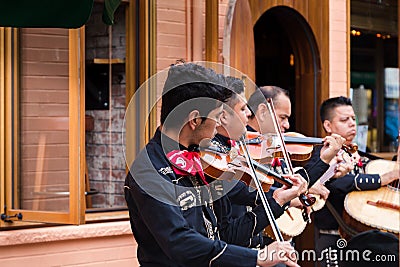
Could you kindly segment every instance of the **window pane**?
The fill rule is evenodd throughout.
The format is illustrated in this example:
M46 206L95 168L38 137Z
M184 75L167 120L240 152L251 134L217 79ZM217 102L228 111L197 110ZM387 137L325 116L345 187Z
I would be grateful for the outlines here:
M103 5L99 3L94 3L92 14L85 26L85 50L86 64L85 69L86 141L87 191L94 193L87 197L87 208L98 208L105 209L122 207L126 206L123 194L123 187L126 171L122 135L123 120L125 115L126 88L125 75L125 59L126 55L125 44L126 37L125 20L125 6L121 5L116 11L114 25L109 27L102 22Z
M399 68L385 68L385 98L384 103L385 113L384 117L385 117L384 127L385 131L384 145L388 146L390 152L395 152L397 151L399 131L399 94Z
M13 136L17 139L18 149L16 151L19 164L17 178L18 176L18 190L19 194L15 193L13 203L20 209L47 211L69 211L69 85L69 76L68 29L21 29L19 46L20 52L20 85L18 91L15 95L19 102L14 107L15 120L18 125Z
M398 144L398 122L399 78L398 41L399 33L398 24L399 12L397 0L379 1L351 0L351 42L351 88L353 88L353 106L359 121L360 128L366 129L367 136L360 134L361 139L357 140L361 150L368 152L391 152L393 156Z

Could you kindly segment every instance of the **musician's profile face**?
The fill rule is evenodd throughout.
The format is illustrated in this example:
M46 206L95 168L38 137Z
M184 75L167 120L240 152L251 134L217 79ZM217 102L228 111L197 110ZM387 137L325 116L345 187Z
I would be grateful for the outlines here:
M280 128L280 130L282 133L289 129L290 125L289 123L289 119L291 115L291 103L289 97L283 94L278 94L274 102L274 105L276 114Z
M325 130L329 133L335 133L340 135L345 138L347 143L351 143L356 135L357 131L356 130L356 116L354 112L353 107L348 105L343 105L335 108L334 109L331 114L332 116L330 121L326 120L324 123Z
M276 96L273 102L275 112L279 129L283 133L290 128L289 122L289 118L291 115L291 102L288 96L280 94ZM257 121L260 127L260 131L262 134L273 133L275 132L274 124L273 122L273 118L267 106L267 104L261 103L258 108L257 113L258 113L257 117Z
M223 107L222 105L217 108L213 110L210 112L205 120L201 122L193 133L194 136L197 140L197 144L199 144L201 140L206 139L211 139L215 136L217 132L216 127L220 125L220 120L222 113Z
M248 108L246 99L243 92L243 94L237 95L235 104L231 107L225 106L221 120L221 128L219 128L219 133L228 137L235 140L239 140L242 135L246 132L246 126L248 122L248 118L251 113Z
M234 110L236 114L238 119L240 120L242 125L246 126L248 122L248 119L251 114L251 113L247 105L247 101L245 97L244 93L241 94L237 96L239 100L235 105L233 109Z

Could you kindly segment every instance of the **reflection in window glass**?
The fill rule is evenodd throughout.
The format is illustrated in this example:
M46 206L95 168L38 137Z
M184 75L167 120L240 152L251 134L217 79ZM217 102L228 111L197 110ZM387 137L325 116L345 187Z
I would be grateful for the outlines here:
M16 95L19 102L15 109L17 129L13 136L17 139L19 163L18 174L18 190L13 197L19 199L15 201L20 209L47 211L69 211L69 108L68 104L69 94L69 78L68 29L21 29L20 36L20 87Z
M393 152L397 151L399 130L398 125L398 101L399 81L398 70L399 72L398 43L399 32L398 25L398 0L375 1L363 0L351 0L351 28L350 32L351 58L351 88L353 88L354 107L361 126L366 127L368 135L365 150L368 152ZM363 110L367 107L367 111ZM361 96L365 93L364 97Z

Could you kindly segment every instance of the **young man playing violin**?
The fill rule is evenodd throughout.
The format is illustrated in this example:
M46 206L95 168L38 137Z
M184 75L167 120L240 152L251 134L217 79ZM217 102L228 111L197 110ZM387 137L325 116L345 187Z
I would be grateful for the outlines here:
M221 234L235 243L242 239L242 233L247 229L242 229L240 225L233 225L227 221L222 230L213 208L217 205L222 216L224 208L229 209L230 203L226 196L217 194L218 189L204 174L197 150L202 140L212 138L215 134L223 109L222 104L233 94L228 89L224 77L211 70L192 63L185 63L171 66L163 91L161 111L161 124L154 136L135 159L126 178L124 189L129 211L132 231L138 244L137 256L141 266L271 266L281 261L290 266L297 266L292 247L286 242L276 242L268 246L269 250L281 251L280 256L266 257L267 251L259 251L230 244L220 239Z
M374 174L368 174L360 173L356 174L352 172L344 176L338 180L334 179L326 183L326 186L331 192L327 200L333 206L335 211L331 211L326 207L315 213L316 239L316 245L317 251L321 252L328 247L332 247L337 250L336 242L340 237L338 231L339 225L337 221L333 216L331 212L337 212L341 217L344 207L344 201L345 197L349 192L357 190L372 190L377 189L399 178L399 174L398 170L393 170L382 175ZM351 145L356 134L356 117L350 99L342 96L328 99L323 102L320 108L321 123L328 136L338 134L345 138L346 145ZM316 147L309 164L313 164L320 155L320 149ZM328 265L332 266L332 259L328 258L321 262L322 266ZM353 168L357 167L353 164Z
M227 77L228 87L233 90L233 94L224 105L219 126L217 126L217 133L212 142L213 145L218 147L219 149L228 153L233 149L238 150L237 142L243 137L246 131L246 125L250 114L244 94L244 85L241 79L231 77ZM227 188L232 188L227 195L232 204L231 213L234 222L242 225L248 225L254 230L257 222L261 223L259 212L265 213L264 208L260 202L258 192L253 189L249 189L243 182L232 181L230 185L224 187ZM275 192L269 191L266 195L274 216L276 219L283 213L285 208L291 200L295 198L306 190L306 181L298 175L286 178L292 180L293 186L289 189L284 190L280 189ZM266 245L261 234L257 234L254 238L245 240L245 242L238 245L261 248ZM273 184L273 179L267 178L266 183ZM260 180L264 177L262 173L258 173ZM235 177L237 180L241 177ZM229 183L224 181L225 184Z

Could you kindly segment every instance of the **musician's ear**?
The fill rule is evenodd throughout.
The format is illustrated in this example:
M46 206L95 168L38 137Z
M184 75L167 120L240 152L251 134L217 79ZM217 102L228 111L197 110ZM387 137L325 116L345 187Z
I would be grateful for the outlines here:
M333 133L332 132L331 126L331 122L329 120L325 120L323 123L323 127L325 131L329 134Z
M223 109L222 113L220 117L221 126L222 125L227 125L229 123L228 118L229 113L228 112L227 110Z
M257 111L261 116L260 115L258 119L261 121L264 121L266 114L268 111L268 109L265 103L260 103L257 109Z
M199 118L201 122L200 114L198 110L194 110L190 112L188 116L188 123L191 129L193 130L197 129L196 128L199 124Z

